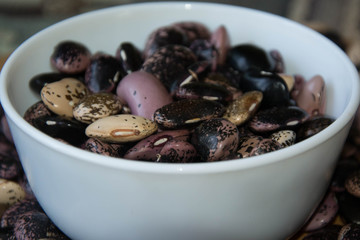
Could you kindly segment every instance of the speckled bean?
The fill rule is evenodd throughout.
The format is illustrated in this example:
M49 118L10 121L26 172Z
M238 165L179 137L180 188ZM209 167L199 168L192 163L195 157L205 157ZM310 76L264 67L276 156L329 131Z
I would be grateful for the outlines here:
M336 197L333 191L326 194L326 195L313 214L311 218L308 222L304 230L307 231L313 231L322 228L330 223L335 217L337 213L339 208Z
M348 224L347 224L341 228L338 238L338 240L356 240L360 239L360 225L355 223L350 223Z
M152 135L140 141L126 152L123 158L129 159L140 160L151 161L155 161L157 158L157 154L159 154L161 150L168 141L175 139L186 141L190 139L190 131L185 129L177 130L162 131L158 133Z
M102 53L98 53L92 56L91 61L85 72L85 77L84 81L86 85L90 92L94 93L105 92L114 92L118 83L125 74L125 73L119 60L114 57L114 56Z
M91 94L86 96L78 102L78 104L74 107L73 111L73 115L75 119L81 122L89 124L99 119L103 118L107 116L114 115L120 112L122 107L121 101L117 97L116 95L109 93L97 93Z
M116 59L118 59L122 65L123 70L128 74L135 71L139 70L141 68L143 61L140 50L135 47L132 43L128 42L124 42L122 43L121 43L117 50L115 55Z
M33 198L29 199L30 198L26 198L16 203L11 206L6 210L1 218L0 227L3 228L12 228L14 227L18 217L19 216L28 212L35 211L39 212L43 212L43 211L37 200Z
M5 153L0 153L0 178L8 179L12 179L18 176L19 172L20 169L19 164L14 158L8 155L3 154Z
M119 115L114 115L103 118L96 121L91 124L86 128L85 132L88 137L94 137L106 142L112 142L117 143L138 141L156 132L158 128L156 124L150 120L142 117L128 114L117 114Z
M213 118L202 123L197 127L195 129L190 142L194 145L200 156L202 160L210 162L224 160L228 157L232 155L237 149L239 140L239 133L236 125L227 120L223 118Z
M177 129L189 127L200 124L202 121L222 116L225 110L223 105L215 101L208 100L202 99L185 99L168 104L162 107L155 111L154 116L154 120L161 128Z
M51 57L51 62L54 67L59 71L63 73L73 74L83 72L87 67L90 63L90 58L91 54L87 47L80 43L72 41L63 41L58 44L55 48L53 53Z
M25 198L26 194L25 192L19 184L13 181L8 180L0 178L0 205L7 205L9 206Z
M196 57L194 53L188 48L184 46L180 45L167 45L160 48L156 51L150 57L146 59L141 69L152 74L157 78L163 83L167 90L170 90L172 85L176 79L177 76L185 71L187 67L188 67L196 62Z
M183 140L176 139L172 139L172 140L166 142L165 144L157 156L156 162L178 163L187 163L195 161L197 158L197 152L194 146L188 142Z
M88 151L106 156L117 157L122 157L125 152L126 152L127 148L127 146L122 144L113 144L104 142L96 138L90 138L82 145L82 149L84 149Z
M228 106L226 107L226 111L223 116L226 120L227 119L233 123L238 126L245 123L246 122L256 113L260 106L263 98L263 96L262 92L256 91L251 91L242 95L230 102Z
M294 144L295 144L296 140L296 132L291 130L283 130L276 132L272 134L271 134L270 138L278 142L282 147L282 148L290 146Z
M45 105L49 109L57 115L69 118L73 118L73 109L78 103L88 92L87 88L83 83L76 79L72 78L65 78L56 82L50 83L43 87L41 91L41 98Z
M291 129L302 124L309 119L309 115L305 111L298 107L294 106L289 106L291 107L272 108L260 111L250 120L249 125L250 129L256 132L268 132L281 130L286 129Z
M348 192L354 196L360 198L360 171L355 171L349 175L346 179L344 184L347 191Z
M239 146L236 153L236 157L239 158L244 158L248 157L261 155L267 153L281 149L281 144L276 141L272 139L266 138L262 138L264 137L253 135L249 135L251 136L247 136L240 138L239 145Z
M40 117L48 116L52 116L53 114L46 106L43 101L39 101L37 102L28 108L24 114L24 119L32 125L34 120Z

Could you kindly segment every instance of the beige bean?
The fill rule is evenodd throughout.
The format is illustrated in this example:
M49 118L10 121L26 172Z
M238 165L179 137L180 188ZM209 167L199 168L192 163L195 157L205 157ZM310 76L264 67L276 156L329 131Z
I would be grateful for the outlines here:
M4 179L0 179L0 205L5 205L9 206L25 198L26 194L25 192L19 184L15 182L8 180Z
M120 114L106 117L98 120L94 122L87 127L85 132L88 137L94 137L106 142L119 142L117 143L126 142L131 142L140 140L148 136L157 131L158 128L156 123L146 118L129 114Z
M53 112L58 115L70 118L74 117L73 116L73 109L78 103L87 93L87 89L85 85L80 81L74 78L65 78L59 81L47 84L42 88L41 93L41 98L45 105Z

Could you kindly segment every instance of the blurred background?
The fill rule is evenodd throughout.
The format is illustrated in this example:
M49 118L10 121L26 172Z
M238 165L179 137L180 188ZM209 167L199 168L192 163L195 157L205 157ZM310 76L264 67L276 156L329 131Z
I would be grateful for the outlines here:
M146 1L132 0L0 0L0 57L8 55L10 53L25 40L35 33L52 24L69 17L89 11L119 5ZM286 17L305 24L311 24L316 27L323 26L327 27L341 35L347 41L352 43L357 42L360 44L360 0L216 0L207 0L207 2L217 2L247 7L264 11ZM356 58L360 56L352 56Z

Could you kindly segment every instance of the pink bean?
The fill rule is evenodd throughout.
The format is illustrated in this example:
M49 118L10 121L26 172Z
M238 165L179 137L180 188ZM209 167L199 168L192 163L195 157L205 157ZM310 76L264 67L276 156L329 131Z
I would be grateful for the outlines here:
M227 30L226 29L224 26L220 26L214 31L211 37L211 43L214 44L214 45L218 52L217 59L217 64L222 65L225 63L228 50L230 46L230 42Z
M324 80L320 75L316 75L306 82L300 92L296 99L296 101L299 107L305 110L310 116L314 116L323 115L325 114L325 101L326 97L325 84Z
M117 88L116 92L118 96L126 102L131 110L132 114L144 117L149 119L153 119L153 115L156 110L161 107L172 102L172 98L170 94L161 82L155 77L151 74L144 71L136 71L129 74L121 80Z

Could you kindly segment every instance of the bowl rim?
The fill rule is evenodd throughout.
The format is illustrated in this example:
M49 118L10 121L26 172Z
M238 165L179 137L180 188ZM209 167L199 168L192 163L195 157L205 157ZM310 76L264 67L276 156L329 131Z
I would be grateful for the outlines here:
M9 57L5 63L0 74L0 99L6 115L16 126L30 136L36 141L55 151L58 151L76 160L111 168L140 172L168 174L205 174L236 171L240 169L246 169L253 168L285 160L299 154L310 150L334 136L344 128L346 124L352 120L360 101L360 91L359 76L355 67L345 53L332 42L313 30L305 26L290 19L267 12L240 6L220 3L186 2L185 1L169 2L152 2L125 4L92 11L77 15L58 22L38 32L22 43ZM25 121L17 112L11 102L7 93L8 86L7 77L12 64L16 61L23 49L38 37L47 32L55 30L58 27L67 24L72 21L93 16L111 11L122 11L131 8L142 8L163 6L168 7L175 7L188 8L189 4L194 6L232 8L239 8L259 14L264 14L271 17L280 18L290 24L313 32L325 41L334 46L334 54L336 54L346 62L347 70L352 77L352 90L349 102L340 116L328 127L314 136L293 146L258 156L254 156L249 158L221 161L217 162L195 163L157 163L124 159L99 155L62 143L38 130Z

